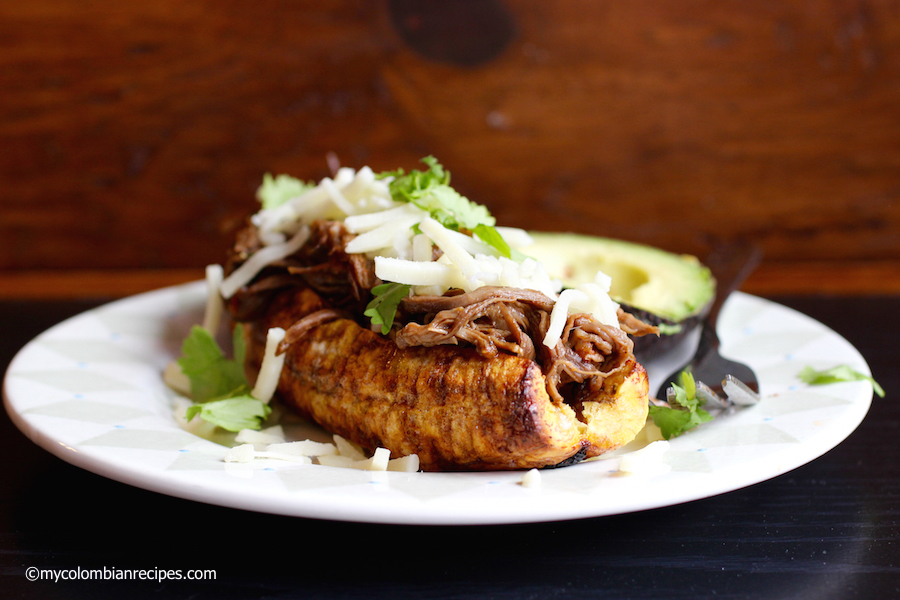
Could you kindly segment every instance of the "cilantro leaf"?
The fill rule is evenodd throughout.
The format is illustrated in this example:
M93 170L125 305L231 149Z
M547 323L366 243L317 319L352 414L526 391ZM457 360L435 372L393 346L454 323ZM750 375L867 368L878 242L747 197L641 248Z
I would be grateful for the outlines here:
M810 366L805 367L798 375L801 380L810 385L822 385L839 382L860 381L869 381L873 387L874 392L880 397L884 397L885 393L882 387L871 377L857 371L846 365L839 365L830 369L822 370L817 370Z
M236 432L242 429L259 429L263 420L268 417L272 410L268 405L248 395L239 396L191 405L186 412L185 417L188 421L198 414L203 419L227 430Z
M433 156L428 156L420 160L430 168L426 171L415 170L407 174L403 169L381 173L376 177L381 178L393 177L393 181L388 185L392 195L396 201L408 202L417 197L422 195L424 191L433 186L450 184L450 175Z
M496 221L485 206L472 202L448 185L438 185L430 188L427 194L411 201L421 208L429 211L432 217L446 227L458 231L462 229L473 230L479 225L493 226Z
M691 424L692 416L690 412L683 410L651 405L649 409L649 414L653 421L660 429L664 439L668 440L692 428Z
M389 186L392 196L396 201L412 203L429 212L431 217L446 227L457 231L464 229L472 231L479 225L494 226L495 220L486 207L470 201L450 186L450 174L432 155L421 159L429 168L425 171L414 170L407 174L402 170L383 173L378 177L394 177Z
M675 392L673 399L675 406L666 407L650 405L649 415L660 429L664 439L668 440L694 428L701 424L712 420L712 415L702 408L703 401L696 396L696 384L691 373L684 371L681 375L682 387L672 383L672 388Z
M182 371L190 379L192 399L196 402L204 402L214 399L232 396L247 390L249 387L244 374L242 362L226 359L214 338L205 328L195 325L182 345L182 355L177 362ZM240 348L244 347L241 341Z
M512 258L512 249L498 232L495 227L488 225L482 223L473 228L473 232L484 242L498 250L502 255L508 258Z
M372 288L373 298L367 306L364 315L370 317L372 324L382 326L382 335L387 334L391 329L398 305L408 295L412 285L396 283L385 283Z
M257 197L261 204L263 209L268 209L275 208L296 197L314 188L316 184L302 181L291 176L282 174L275 177L268 173L263 176L263 182L257 191Z
M233 348L233 361L239 365L244 365L245 361L246 350L243 333L243 327L239 322L234 328L232 336Z

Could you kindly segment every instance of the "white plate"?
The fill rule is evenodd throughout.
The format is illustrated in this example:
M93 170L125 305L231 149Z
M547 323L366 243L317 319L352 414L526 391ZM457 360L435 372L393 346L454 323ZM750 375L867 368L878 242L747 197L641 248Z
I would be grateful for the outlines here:
M522 472L456 473L382 473L263 460L250 464L224 463L225 447L181 430L172 418L172 395L159 378L164 366L178 355L181 341L191 325L201 320L205 289L202 281L139 295L94 309L53 327L25 346L11 363L4 382L4 403L13 421L35 443L76 466L134 486L182 498L253 511L336 520L407 524L494 524L559 520L627 513L704 498L763 481L805 464L837 445L858 426L870 406L873 390L867 381L808 387L795 377L806 364L822 369L844 363L869 375L867 363L848 342L823 325L788 308L745 294L732 295L718 320L723 353L751 364L759 376L763 398L759 404L721 417L673 440L663 460L671 469L664 474L623 476L617 472L618 456L542 472L539 487L521 486ZM658 362L647 365L652 381L667 374L670 366Z

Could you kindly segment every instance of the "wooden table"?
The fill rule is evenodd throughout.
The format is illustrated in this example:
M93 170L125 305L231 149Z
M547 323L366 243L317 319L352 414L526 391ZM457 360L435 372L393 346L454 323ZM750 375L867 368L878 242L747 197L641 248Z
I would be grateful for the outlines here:
M814 317L842 334L862 352L888 397L875 398L869 416L846 441L814 462L766 482L709 499L640 513L567 522L510 526L424 527L349 524L258 514L171 498L118 483L71 466L33 445L4 416L0 421L3 482L0 494L0 529L3 596L11 598L388 598L392 600L439 598L767 598L891 598L900 596L900 467L896 462L900 413L896 342L900 332L900 296L845 297L795 296L774 299ZM22 344L53 323L97 304L89 301L4 302L3 334L0 338L0 365L5 366ZM214 569L213 581L27 581L25 573L29 568Z

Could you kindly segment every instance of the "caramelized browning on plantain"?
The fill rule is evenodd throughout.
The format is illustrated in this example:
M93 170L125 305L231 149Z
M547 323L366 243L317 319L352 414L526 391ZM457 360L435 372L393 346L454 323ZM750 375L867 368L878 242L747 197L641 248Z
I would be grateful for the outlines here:
M577 455L595 456L629 442L644 424L647 414L647 378L644 369L631 358L629 367L604 381L599 391L590 392L586 385L570 405L548 396L544 374L533 360L501 352L492 358L482 357L474 348L451 345L399 348L395 342L337 314L330 320L319 320L290 343L278 390L284 401L328 430L345 437L372 451L379 446L389 448L395 457L417 453L424 470L504 470L553 466ZM295 287L276 295L264 316L246 326L248 364L259 365L269 327L289 328L307 316L329 308L319 295L305 287Z

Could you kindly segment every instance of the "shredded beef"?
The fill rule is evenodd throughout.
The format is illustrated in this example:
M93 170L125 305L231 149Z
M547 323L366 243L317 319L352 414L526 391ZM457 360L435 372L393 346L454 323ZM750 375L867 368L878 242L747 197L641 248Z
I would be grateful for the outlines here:
M649 325L621 308L617 309L617 315L620 327L627 333L634 336L639 337L647 335L659 335L659 327Z
M587 314L569 315L559 342L548 352L543 366L547 384L548 394L557 401L571 401L575 396L575 386L586 383L594 393L598 391L606 378L610 377L627 368L627 364L633 355L633 343L623 330L603 324Z
M380 282L374 273L374 262L364 255L345 253L346 243L355 236L347 231L342 222L317 220L310 225L310 238L300 251L285 259L268 265L249 285L236 292L229 302L229 310L238 321L250 321L260 317L273 294L287 287L299 285L305 285L327 299L334 306L360 315L369 298L369 290ZM226 264L226 272L230 273L238 267L254 252L262 247L254 226L249 224L237 235L237 240Z
M407 298L401 304L401 310L409 314L426 313L423 323L410 322L394 333L394 339L399 347L470 343L485 357L492 357L502 351L535 360L542 366L550 396L560 402L575 395L566 391L574 386L588 381L593 390L599 389L604 379L619 372L632 356L633 343L624 330L602 324L588 314L569 315L559 342L551 349L543 344L554 302L540 292L515 288L483 287L470 293L447 296L422 296ZM639 321L634 320L630 328L640 330Z
M442 296L415 296L404 299L400 304L391 334L398 347L469 344L487 359L503 352L537 361L545 376L548 394L556 401L575 404L585 390L597 392L604 380L620 372L633 356L633 343L629 335L641 336L659 331L620 309L618 315L620 328L604 325L588 314L569 315L559 342L551 349L543 344L554 302L538 291L501 287L483 287L469 293L453 290ZM280 353L312 328L335 319L350 318L364 325L366 321L362 313L370 297L370 289L381 282L375 274L373 261L364 255L345 253L344 247L354 237L340 221L317 221L311 224L310 240L295 254L264 269L253 282L236 293L228 306L237 320L253 320L266 307L271 296L288 286L305 285L322 295L332 307L307 315L289 328L279 349ZM239 235L227 265L229 273L262 245L252 224Z

